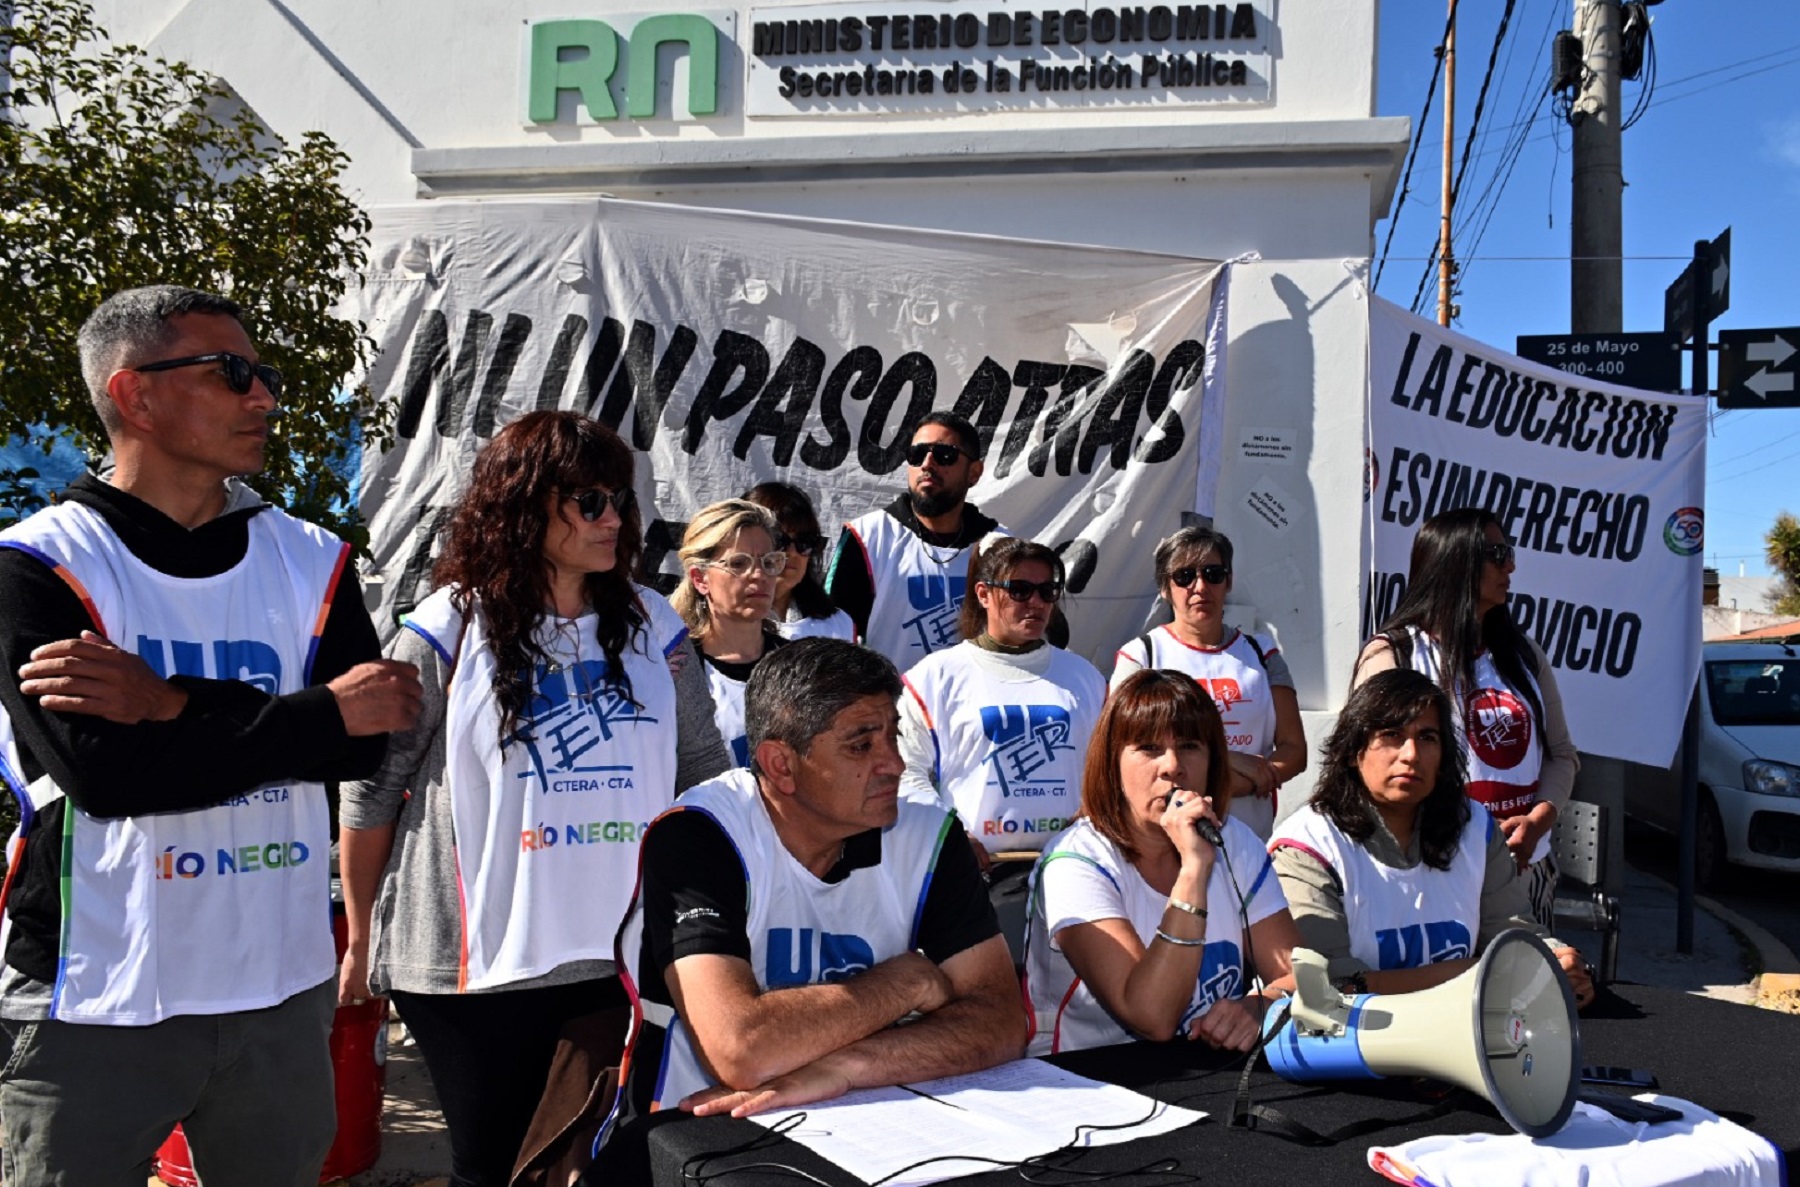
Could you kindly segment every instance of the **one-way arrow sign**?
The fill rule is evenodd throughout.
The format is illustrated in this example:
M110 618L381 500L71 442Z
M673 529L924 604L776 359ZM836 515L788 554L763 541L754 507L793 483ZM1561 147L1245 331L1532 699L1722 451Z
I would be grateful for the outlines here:
M1677 279L1665 292L1665 331L1672 335L1677 343L1685 342L1693 336L1697 312L1694 308L1692 272L1697 266L1704 269L1706 307L1700 320L1711 321L1726 312L1730 303L1730 270L1731 230L1728 226L1721 235L1709 244L1703 256L1690 262Z
M1796 372L1800 359L1800 327L1719 331L1719 408L1727 409L1800 407L1800 392L1796 392Z

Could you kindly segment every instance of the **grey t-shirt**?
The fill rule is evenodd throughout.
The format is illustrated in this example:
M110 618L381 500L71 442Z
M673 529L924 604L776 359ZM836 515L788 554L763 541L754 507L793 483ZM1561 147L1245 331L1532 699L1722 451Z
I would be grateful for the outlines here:
M367 829L395 823L394 841L373 908L369 981L373 992L458 993L461 923L450 796L445 784L446 744L443 727L450 671L437 651L413 630L400 630L388 649L389 656L418 666L424 693L421 713L413 729L393 734L382 766L373 778L342 786L339 823L346 829ZM712 703L705 672L690 642L684 640L670 662L676 668L677 793L727 771L732 764L713 720ZM507 991L564 984L613 974L613 961L573 961L539 977L498 987Z

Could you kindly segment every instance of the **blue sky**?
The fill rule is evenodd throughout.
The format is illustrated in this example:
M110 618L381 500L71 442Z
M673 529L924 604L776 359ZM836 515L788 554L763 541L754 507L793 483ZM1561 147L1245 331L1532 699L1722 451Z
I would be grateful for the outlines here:
M1625 325L1627 332L1662 329L1663 294L1692 254L1694 243L1732 227L1731 307L1712 328L1800 327L1800 6L1781 0L1669 0L1650 8L1657 79L1642 115L1623 135ZM1575 0L1516 0L1457 207L1456 253L1464 262L1459 330L1511 351L1517 335L1569 331L1570 132L1545 99L1551 34L1572 25ZM1800 513L1800 410L1715 412L1708 448L1705 556L1725 573L1766 574L1762 536L1780 509ZM1380 0L1378 114L1419 118L1446 21L1446 0ZM1418 155L1378 292L1403 306L1410 305L1438 233L1442 132L1441 82ZM1457 38L1456 144L1459 160L1505 2L1462 3ZM1537 114L1502 190L1507 142ZM1624 83L1623 106L1629 115L1645 89L1641 81ZM1435 274L1421 312L1436 316ZM1385 220L1376 228L1377 259L1390 227ZM1484 207L1475 203L1494 183Z

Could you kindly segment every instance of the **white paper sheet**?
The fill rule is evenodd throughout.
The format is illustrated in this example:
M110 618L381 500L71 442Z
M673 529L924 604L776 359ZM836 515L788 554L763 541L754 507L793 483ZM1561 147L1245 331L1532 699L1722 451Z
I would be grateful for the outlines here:
M1174 1130L1204 1118L1205 1113L1164 1104L1131 1090L1081 1077L1038 1060L1020 1060L981 1072L903 1086L857 1091L828 1102L755 1116L751 1119L770 1127L802 1113L804 1117L786 1134L864 1181L890 1187L914 1187L996 1168L996 1163L1015 1163L1069 1146L1088 1147L1114 1144ZM899 1172L928 1158L926 1165Z

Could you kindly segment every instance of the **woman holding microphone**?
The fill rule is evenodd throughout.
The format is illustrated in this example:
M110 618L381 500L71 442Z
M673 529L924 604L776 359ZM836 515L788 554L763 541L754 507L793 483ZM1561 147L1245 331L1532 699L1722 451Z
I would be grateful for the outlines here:
M1299 938L1264 846L1245 824L1217 810L1228 766L1220 717L1207 695L1187 675L1150 669L1127 677L1109 696L1087 754L1079 820L1047 845L1034 873L1026 956L1026 988L1035 1026L1027 1053L1034 1056L1137 1039L1187 1038L1228 1050L1247 1050L1257 1041L1268 996L1291 988L1290 952Z

